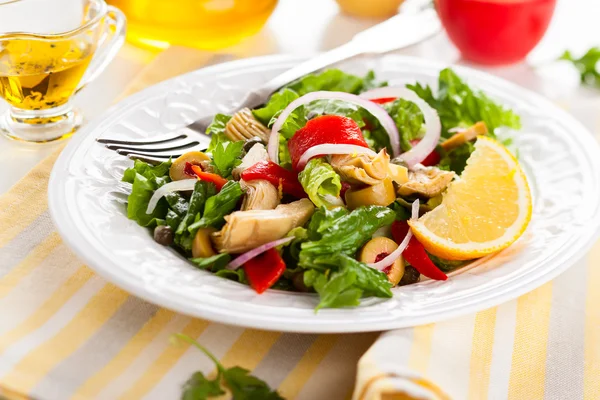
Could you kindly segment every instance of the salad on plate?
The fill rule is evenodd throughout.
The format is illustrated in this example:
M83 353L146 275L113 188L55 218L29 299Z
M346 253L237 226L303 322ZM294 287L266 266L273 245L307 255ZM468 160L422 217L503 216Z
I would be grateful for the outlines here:
M480 91L471 88L449 68L440 72L437 91L426 85L391 86L377 81L372 71L362 78L333 68L298 80L274 93L265 105L254 110L244 109L233 115L217 114L208 130L212 140L206 152L192 151L155 166L138 160L124 172L123 181L132 184L127 206L127 217L152 230L155 242L172 248L197 267L252 287L258 294L270 289L317 293L320 299L316 309L355 306L365 297L391 298L393 288L413 284L425 279L446 280L450 272L473 260L505 249L520 237L531 219L532 202L527 178L508 148L509 140L498 140L499 128L520 129L519 117Z

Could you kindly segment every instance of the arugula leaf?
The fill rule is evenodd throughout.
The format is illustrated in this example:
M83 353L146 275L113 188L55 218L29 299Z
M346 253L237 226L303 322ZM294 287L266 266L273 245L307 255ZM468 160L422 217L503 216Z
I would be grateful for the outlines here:
M431 260L435 265L443 271L447 273L457 269L465 265L469 261L447 260L443 259L428 253Z
M232 141L225 135L225 128L227 123L232 117L228 115L222 114L216 114L213 119L211 123L208 127L206 133L211 136L211 140L207 149L207 152L211 153L216 148L219 143L224 143Z
M218 142L212 152L212 157L211 164L215 173L225 178L230 178L232 170L242 162L240 158L245 141L239 140L241 141L229 142Z
M468 127L480 121L485 122L492 137L495 137L494 132L498 127L504 126L515 129L521 129L520 117L511 110L505 108L488 97L485 93L471 89L462 79L448 68L441 71L438 80L438 93L436 98L429 86L423 86L418 83L414 85L407 85L407 87L415 92L437 110L442 124L442 135L445 139L451 136L449 129L456 127Z
M275 114L286 108L290 103L300 96L293 90L285 88L280 91L272 95L267 104L263 107L252 111L255 118L264 125L267 126Z
M207 379L201 372L194 373L183 386L182 400L203 400L224 394L221 383L223 383L230 391L234 400L284 400L276 391L271 389L267 383L256 377L250 375L249 371L238 366L229 368L225 368L213 354L195 340L186 335L178 333L172 336L173 343L180 340L185 342L194 346L204 353L215 365L217 369L217 375L215 379L211 380Z
M193 235L188 230L189 225L193 223L197 216L201 213L205 203L210 196L214 195L216 189L213 183L198 180L195 185L190 199L188 209L185 215L182 219L175 232L174 242L186 251L190 251L192 243Z
M151 197L156 189L170 181L168 173L171 165L171 161L164 162L156 166L151 165L141 161L136 160L133 167L126 170L121 181L132 183L132 191L128 197L127 212L128 218L136 221L139 225L147 227L152 227L163 224L168 212L168 205L165 199L161 199L154 210L151 214L146 214L147 207Z
M221 253L216 255L208 257L200 258L194 258L188 259L193 263L199 268L215 272L224 269L227 264L231 261L231 256L227 253Z
M309 241L302 243L299 258L299 265L303 267L324 270L338 267L338 254L354 255L361 246L372 237L373 233L382 226L390 225L395 219L395 212L386 207L376 206L368 206L360 207L349 213L343 208L338 208L330 211L322 208L315 212L309 223L308 230Z
M457 174L461 174L464 169L471 154L474 150L474 144L470 142L467 142L447 152L440 147L438 151L439 151L442 156L438 168L445 170L452 171L456 172Z
M566 60L571 62L579 70L581 82L586 85L595 87L600 89L600 47L593 47L586 52L581 58L574 58L570 51L566 51L560 58L560 60Z
M341 183L340 176L333 170L332 166L321 159L321 158L310 160L303 171L299 174L298 178L305 191L308 195L311 201L318 207L324 206L327 207L332 207L336 205L335 200L341 200L339 197L341 189Z
M239 183L235 181L228 181L221 189L221 191L206 200L202 217L187 228L192 235L200 228L211 226L215 228L220 229L224 223L224 216L228 215L236 206L238 201L242 195L243 191Z
M395 123L400 135L400 142L402 151L409 151L412 147L410 141L420 138L423 132L424 117L417 105L409 101L403 99L399 99L384 105L384 107Z
M407 208L398 202L396 201L389 206L396 214L396 221L406 221L411 218L411 211Z

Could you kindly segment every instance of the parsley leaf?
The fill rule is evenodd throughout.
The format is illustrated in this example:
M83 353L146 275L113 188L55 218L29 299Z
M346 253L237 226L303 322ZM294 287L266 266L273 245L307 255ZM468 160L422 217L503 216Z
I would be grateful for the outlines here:
M206 134L211 135L211 141L207 149L207 152L212 152L216 148L219 143L226 143L231 141L225 134L225 128L227 123L232 117L228 115L222 114L216 114L213 119L213 120L206 130Z
M229 368L225 368L214 355L196 341L188 336L183 334L176 334L171 337L174 342L181 340L196 347L212 360L217 368L217 377L212 380L207 379L201 372L194 373L186 382L183 387L182 400L203 400L225 394L222 383L230 390L232 397L236 400L284 400L278 393L270 388L267 383L256 377L250 375L249 371L240 367L236 366Z
M206 399L210 397L215 397L226 393L221 388L220 382L218 377L213 380L207 379L202 372L198 371L193 374L184 384L181 399L184 400L195 400Z
M586 85L595 87L600 89L600 47L596 47L589 49L581 58L574 58L572 54L567 50L559 59L569 61L574 64L580 73L581 82Z
M240 157L242 153L245 141L241 140L240 141L230 142L218 142L212 152L212 157L211 164L215 173L225 178L229 178L233 169L241 163Z

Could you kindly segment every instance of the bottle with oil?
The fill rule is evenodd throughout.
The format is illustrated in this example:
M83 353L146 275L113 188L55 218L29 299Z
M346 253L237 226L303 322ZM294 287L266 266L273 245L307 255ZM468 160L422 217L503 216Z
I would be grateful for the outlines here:
M114 0L108 0L108 3L120 8L126 15L128 19L128 39L137 44L153 47L165 48L170 44L180 45L212 50L225 47L235 44L243 39L252 35L261 29L277 4L277 0Z

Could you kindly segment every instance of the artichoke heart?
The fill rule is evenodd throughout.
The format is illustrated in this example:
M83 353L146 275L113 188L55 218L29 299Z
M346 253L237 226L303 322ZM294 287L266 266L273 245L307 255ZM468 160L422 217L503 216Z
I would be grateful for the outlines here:
M409 180L398 188L398 194L405 197L415 195L430 198L438 196L445 190L455 176L455 173L451 171L445 171L435 167L427 167L422 166L413 168L408 175Z
M305 224L310 218L314 211L314 204L308 199L302 199L291 203L278 205L274 210L261 210L237 211L225 217L226 224L220 231L212 234L212 240L215 247L221 253L231 253L235 254L242 253L259 246L283 238L292 229Z
M364 184L372 186L378 184L387 177L390 171L389 166L390 158L385 149L382 149L375 158L365 154L355 155L350 154L344 155L332 155L330 163L335 171L341 176L343 180L351 184L364 185Z
M279 192L277 188L266 180L253 180L248 182L241 180L240 182L241 186L245 191L244 199L241 208L242 211L257 210L274 210L279 204Z

